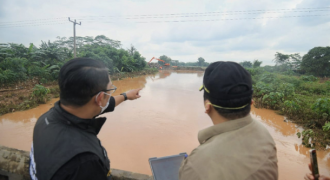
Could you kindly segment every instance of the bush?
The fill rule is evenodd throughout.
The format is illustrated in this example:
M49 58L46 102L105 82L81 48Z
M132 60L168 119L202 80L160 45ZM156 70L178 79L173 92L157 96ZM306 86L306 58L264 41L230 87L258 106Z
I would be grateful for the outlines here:
M325 130L325 132L330 130L330 122L326 122L324 126L322 128L324 132Z
M259 75L263 73L264 71L264 69L259 67L257 68L245 68L250 74L252 76Z
M277 76L276 78L275 74L266 72L267 73L262 74L260 78L260 82L261 81L265 83L271 83L277 80Z
M49 81L46 80L48 79L42 78L40 79L40 83L45 84Z
M50 91L49 89L41 85L35 85L35 88L34 86L33 91L31 97L33 99L38 103L46 103L47 99L47 95Z
M259 97L261 97L265 95L271 93L269 92L274 92L273 86L270 86L270 85L263 82L257 82L255 86L253 86L254 92L254 96Z
M23 72L15 72L9 69L2 71L0 69L0 82L2 85L6 85L13 84L21 80L25 80L27 78L25 73Z
M300 91L307 91L312 94L324 95L329 94L330 89L330 85L329 87L328 84L324 83L312 82L305 82L301 84L299 88Z
M285 99L289 99L293 97L295 94L295 89L293 84L287 83L282 83L277 89L277 91L283 93Z
M306 76L308 75L304 75L299 78L304 81L314 82L318 80L318 78L312 75Z
M279 78L280 80L285 82L288 83L293 84L295 88L298 88L303 81L302 82L299 78L292 76L279 76Z
M311 107L312 110L320 115L322 115L324 113L328 114L329 116L330 112L330 98L320 98L316 100L316 101Z
M265 105L271 108L272 109L277 109L279 108L281 103L283 102L284 98L284 94L279 92L271 92L271 93L264 95L262 101L263 105Z
M282 108L282 110L283 112L288 114L289 115L294 115L300 112L301 108L301 106L299 104L299 100L295 99L297 100L288 100L284 101Z

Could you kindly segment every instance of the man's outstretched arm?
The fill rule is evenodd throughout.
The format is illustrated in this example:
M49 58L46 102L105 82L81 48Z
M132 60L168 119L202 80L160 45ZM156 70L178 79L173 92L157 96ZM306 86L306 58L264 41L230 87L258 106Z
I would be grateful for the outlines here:
M107 108L102 114L109 112L110 112L114 111L115 107L122 103L124 100L125 102L125 97L122 95L119 95L115 96L111 96L110 100L109 101L109 106ZM141 89L136 89L128 91L127 90L126 95L128 100L133 100L137 99L141 97L139 94L139 93Z
M127 100L133 100L137 99L141 97L139 94L139 91L142 89L134 89L126 92ZM125 101L125 97L122 95L116 95L118 96L114 96L115 102L115 106L117 106L124 101Z

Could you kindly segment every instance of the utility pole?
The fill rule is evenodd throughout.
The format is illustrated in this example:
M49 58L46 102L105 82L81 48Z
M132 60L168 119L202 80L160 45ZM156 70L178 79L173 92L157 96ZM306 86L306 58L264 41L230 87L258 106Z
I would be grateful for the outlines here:
M77 23L76 20L76 19L73 21L70 20L70 17L68 17L68 20L73 23L74 38L74 58L76 58L76 32L75 28L76 24L81 25L81 22Z

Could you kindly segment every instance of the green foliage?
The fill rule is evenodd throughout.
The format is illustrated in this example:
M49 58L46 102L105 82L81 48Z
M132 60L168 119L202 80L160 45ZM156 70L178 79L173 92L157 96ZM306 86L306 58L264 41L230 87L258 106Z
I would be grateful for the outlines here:
M277 87L276 91L283 93L285 99L289 99L293 97L294 97L295 93L295 89L293 84L287 83L282 83Z
M264 107L279 110L279 113L286 115L289 118L298 122L306 128L302 133L296 133L303 138L303 144L308 147L315 145L314 140L321 141L321 145L328 144L330 137L328 133L330 129L329 116L330 118L330 81L322 82L328 78L321 79L315 76L320 76L320 74L314 74L306 71L302 66L302 60L299 54L291 54L287 55L278 53L275 56L276 65L257 68L244 68L252 75L252 80L254 93L253 95L256 107ZM324 51L322 57L314 57L314 59L321 58L327 55ZM330 68L328 64L323 66L327 68ZM323 131L319 131L318 129L323 129ZM309 140L313 142L310 144Z
M57 41L51 42L42 42L39 48L34 46L32 42L28 48L21 44L4 44L0 45L0 81L1 85L8 85L17 83L19 81L23 81L27 79L38 78L40 83L50 82L58 79L58 76L60 69L65 62L73 58L73 38L58 37ZM141 71L146 67L147 63L133 45L127 50L120 48L121 46L120 41L116 41L108 38L103 35L94 37L77 37L77 56L91 58L103 61L111 74L121 72L130 72Z
M158 58L165 61L165 63L161 61L158 61L158 65L159 64L162 66L167 63L171 65L169 66L173 66L190 67L205 67L209 66L210 63L205 61L205 59L201 57L198 58L198 61L194 62L181 62L178 60L174 60L169 57L170 56L163 55Z
M307 147L311 147L311 144L309 142L310 138L312 140L314 140L315 136L315 134L313 130L311 129L306 129L308 130L303 130L303 132L302 133L298 132L297 134L298 138L302 137L302 144L306 146Z
M160 61L157 62L161 65L163 65L167 63L171 64L172 59L169 57L165 55L163 55L158 58L165 61L165 63L164 63Z
M245 68L251 75L252 76L259 75L263 73L265 71L261 68Z
M203 66L205 62L205 59L201 57L199 57L198 60L198 64L199 66Z
M317 76L330 76L330 60L329 62L330 56L330 47L316 47L312 49L307 53L307 54L303 56L301 64L301 69L307 73L310 74Z
M301 110L301 106L299 104L299 100L295 99L297 100L288 100L284 101L282 108L282 111L286 113L286 114L293 115L300 112Z
M316 101L311 107L312 110L321 115L324 113L329 114L330 114L330 98L320 98L316 100Z
M275 66L271 66L267 65L263 67L262 67L264 71L270 72L274 72L275 70Z
M284 98L284 94L279 92L270 92L270 93L263 96L262 101L264 105L269 107L273 109L278 109L280 107L280 103L283 102Z
M239 64L245 68L252 68L253 66L251 62L249 61L244 61L240 63Z
M312 94L325 95L330 95L330 86L327 86L329 85L325 83L311 82L305 82L301 83L301 84L299 88L299 90L308 92L308 94Z
M49 81L46 80L48 79L42 78L40 79L40 83L45 84Z
M299 88L301 83L303 83L300 79L294 76L281 75L277 77L283 82L293 84L296 89Z
M35 85L35 88L34 86L33 91L31 97L32 98L38 103L46 103L47 99L47 95L50 91L49 89L41 85Z
M313 82L318 80L318 78L312 75L304 75L300 77L301 80L306 81Z
M263 82L259 82L261 81L257 82L255 86L253 87L254 91L254 96L259 97L263 97L263 96L272 92L274 92L273 86L270 85Z
M297 132L297 134L295 134L299 137L297 138L301 138L301 132Z
M262 61L256 60L253 61L253 66L252 64L253 68L257 68L260 67L261 63L262 65Z
M260 78L260 81L266 83L271 83L275 81L276 79L276 75L275 74L266 72L267 73L262 74Z
M330 130L330 122L326 122L324 126L322 127L323 131L327 132L328 131Z
M277 64L276 65L275 67L276 71L283 72L289 71L289 73L291 73L290 71L300 69L300 67L302 59L300 55L298 53L294 54L284 54L277 52L276 51L275 58L273 61Z

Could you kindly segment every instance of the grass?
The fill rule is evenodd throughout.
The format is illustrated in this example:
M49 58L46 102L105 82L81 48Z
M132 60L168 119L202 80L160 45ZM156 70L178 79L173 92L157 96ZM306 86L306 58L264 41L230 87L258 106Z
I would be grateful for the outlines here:
M304 127L305 130L300 134L303 140L303 144L308 147L314 146L318 148L324 148L330 144L330 131L326 126L327 122L330 121L330 106L326 103L328 97L330 100L330 82L322 80L322 82L318 78L311 76L294 76L264 72L256 74L252 77L254 81L254 98L256 103L256 107L262 107L277 110L278 113L286 116L298 124ZM311 137L313 144L306 143L306 139L310 139Z

